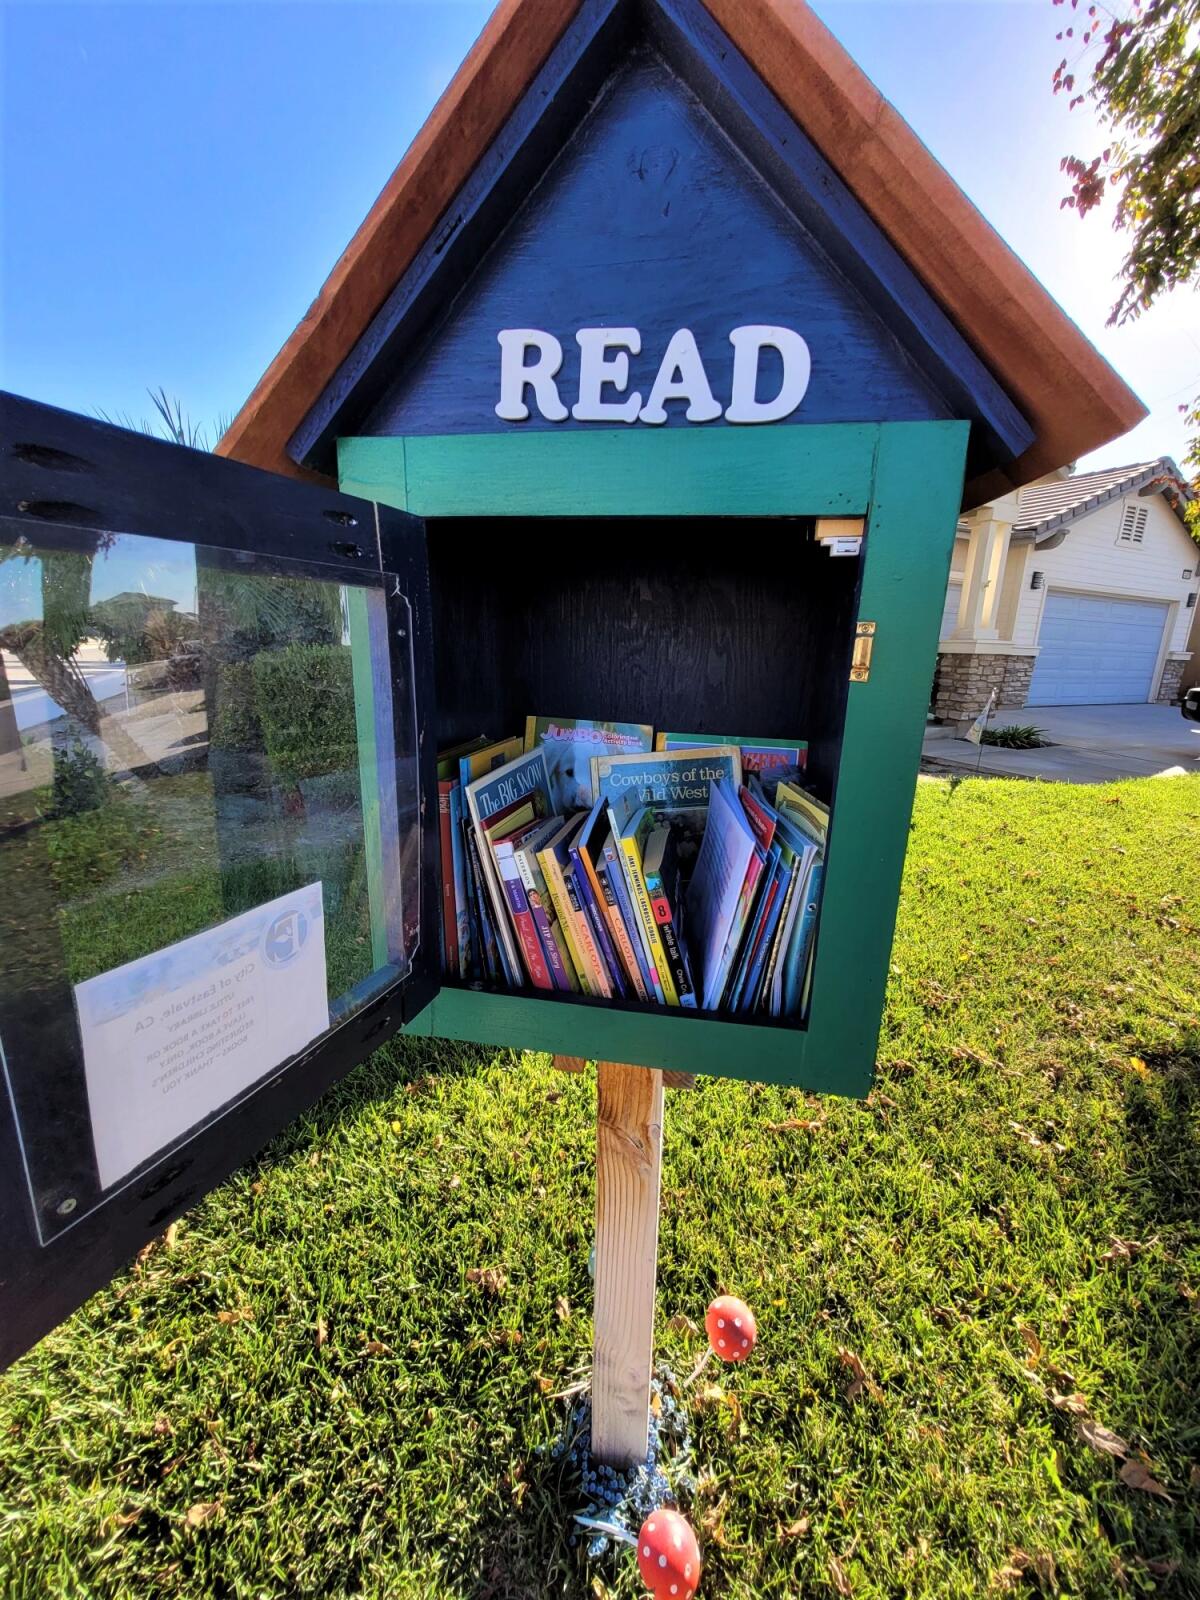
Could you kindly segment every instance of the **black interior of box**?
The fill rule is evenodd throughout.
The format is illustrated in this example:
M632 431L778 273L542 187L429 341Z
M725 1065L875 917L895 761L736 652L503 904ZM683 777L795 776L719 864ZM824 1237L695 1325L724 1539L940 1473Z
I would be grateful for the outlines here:
M842 736L862 557L835 557L814 541L812 519L443 519L429 522L439 749L481 733L497 738L523 731L527 714L651 723L656 730L809 739L808 786L829 802Z

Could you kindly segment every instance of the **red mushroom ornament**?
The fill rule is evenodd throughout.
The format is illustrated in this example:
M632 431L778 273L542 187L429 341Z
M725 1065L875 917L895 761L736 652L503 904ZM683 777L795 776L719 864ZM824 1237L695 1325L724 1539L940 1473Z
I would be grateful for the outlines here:
M681 1514L671 1509L657 1509L643 1523L637 1542L637 1560L642 1579L657 1600L690 1600L699 1582L701 1567L699 1547L691 1526Z
M757 1341L756 1320L750 1308L741 1300L732 1296L720 1296L711 1303L706 1313L705 1327L711 1349L722 1360L733 1363L741 1362L751 1353Z

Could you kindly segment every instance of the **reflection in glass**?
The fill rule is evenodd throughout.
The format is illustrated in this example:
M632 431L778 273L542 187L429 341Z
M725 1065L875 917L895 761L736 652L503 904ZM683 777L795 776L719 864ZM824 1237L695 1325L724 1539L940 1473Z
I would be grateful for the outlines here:
M0 547L0 989L5 990L3 1055L16 1100L33 1064L14 1057L13 1014L29 1016L54 984L68 1007L74 986L311 884L321 884L330 1017L338 1021L411 966L418 924L419 840L400 834L417 811L416 791L397 797L397 774L414 783L415 741L407 706L395 706L384 580L347 584L327 569L134 536L71 534L69 548L55 548L48 532L45 543ZM79 1115L42 1082L38 1116L54 1116L63 1130Z

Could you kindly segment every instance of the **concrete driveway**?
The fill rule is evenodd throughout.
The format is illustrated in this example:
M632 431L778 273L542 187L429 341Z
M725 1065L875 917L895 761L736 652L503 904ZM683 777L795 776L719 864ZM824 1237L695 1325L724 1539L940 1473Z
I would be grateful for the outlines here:
M1074 782L1106 782L1124 778L1200 772L1200 724L1185 721L1177 707L1154 705L998 708L990 726L1035 724L1053 744L1044 750L1014 751L984 746L979 770L986 775L1015 776ZM980 753L973 744L956 735L953 728L929 726L923 749L925 771L975 772Z

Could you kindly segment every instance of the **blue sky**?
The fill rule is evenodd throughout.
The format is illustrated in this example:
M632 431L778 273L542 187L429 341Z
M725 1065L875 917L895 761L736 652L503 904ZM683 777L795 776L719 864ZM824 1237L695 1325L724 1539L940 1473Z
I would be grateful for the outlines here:
M487 17L489 6L472 0L299 0L199 1L9 0L0 15L0 195L0 372L5 387L81 411L148 415L147 387L163 385L202 423L233 414L298 320ZM1086 111L1070 115L1049 90L1062 14L1046 0L816 0L819 13L993 223L1153 409L1149 422L1096 457L1109 462L1183 451L1178 404L1200 389L1200 301L1179 293L1132 328L1104 329L1122 248L1106 217L1082 222L1060 209L1059 155L1096 144Z

